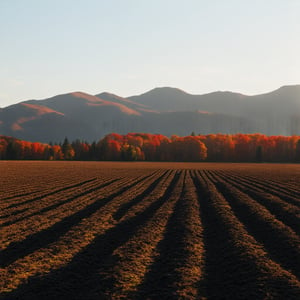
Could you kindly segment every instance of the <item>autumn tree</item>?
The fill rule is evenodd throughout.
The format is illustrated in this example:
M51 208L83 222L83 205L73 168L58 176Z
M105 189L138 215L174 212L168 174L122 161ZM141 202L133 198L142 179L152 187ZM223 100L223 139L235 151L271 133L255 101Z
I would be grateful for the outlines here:
M202 161L206 159L207 155L207 149L205 145L205 144L195 137L191 136L187 136L189 137L177 138L172 140L171 147L170 146L172 160L179 161Z
M106 136L98 142L89 143L76 140L70 144L67 137L61 145L44 144L36 142L31 142L19 140L11 137L0 136L0 159L18 159L69 160L73 159L80 160L117 160L138 161L142 160L151 161L225 161L248 162L300 162L300 136L294 136L289 137L283 136L267 136L260 134L236 134L232 135L224 134L215 134L191 136L182 137L174 135L170 138L159 134L137 133L130 133L123 135L113 133Z
M50 148L52 148L53 156L49 158L51 159L49 160L60 160L64 159L64 157L61 147L59 145L55 145Z

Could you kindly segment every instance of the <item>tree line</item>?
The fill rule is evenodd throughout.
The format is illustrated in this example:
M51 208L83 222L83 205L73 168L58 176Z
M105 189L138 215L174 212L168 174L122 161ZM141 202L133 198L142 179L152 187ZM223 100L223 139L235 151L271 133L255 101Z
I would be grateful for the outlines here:
M137 133L130 133L123 135L113 133L107 135L97 142L89 143L84 141L76 140L71 142L66 138L59 144L31 142L20 140L12 137L0 136L0 160L90 160L113 161L170 161L197 162L201 161L222 162L300 162L300 136L268 136L261 134L219 134L197 135L193 134L189 136L182 137L174 135L169 138L159 134Z

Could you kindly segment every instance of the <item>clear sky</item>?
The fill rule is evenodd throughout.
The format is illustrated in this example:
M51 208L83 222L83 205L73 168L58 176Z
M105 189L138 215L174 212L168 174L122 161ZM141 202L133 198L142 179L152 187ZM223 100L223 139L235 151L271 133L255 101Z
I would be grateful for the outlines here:
M177 87L193 94L200 94L220 90L228 90L251 95L270 91L288 84L300 84L300 0L125 0L0 0L0 108L28 99L41 99L63 93L74 91L82 91L93 94L107 91L123 96L137 95L156 87L166 86Z

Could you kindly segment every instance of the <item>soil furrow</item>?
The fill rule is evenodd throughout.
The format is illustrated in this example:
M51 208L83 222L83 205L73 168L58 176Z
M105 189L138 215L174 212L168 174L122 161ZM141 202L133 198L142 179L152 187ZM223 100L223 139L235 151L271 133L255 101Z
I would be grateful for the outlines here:
M106 297L105 293L101 292L102 285L100 284L106 279L101 276L101 268L106 267L107 263L111 263L112 254L116 249L129 240L132 235L150 219L151 219L156 212L169 198L172 191L178 180L178 176L175 176L170 185L166 190L163 196L149 206L141 213L131 218L119 223L115 226L110 228L101 235L97 236L90 244L73 258L66 267L52 271L48 274L42 277L32 277L28 283L21 286L15 291L11 293L5 293L9 299L17 299L21 296L24 299L51 299L55 298L72 299L111 299Z
M71 227L80 222L83 218L87 218L103 206L116 197L120 195L140 182L146 179L148 176L141 179L121 188L121 189L117 191L105 198L101 198L86 206L82 209L75 213L69 216L64 218L53 225L45 229L30 235L25 239L18 242L14 242L10 243L10 245L0 252L0 266L4 267L8 265L17 259L25 256L39 248L45 247L46 245L51 243L55 241L61 235L68 231Z
M178 197L174 210L167 222L163 238L159 243L157 247L157 255L153 263L150 267L137 293L133 294L135 299L155 299L157 294L163 299L200 299L204 294L204 290L198 288L202 279L203 257L202 227L199 215L199 205L189 173L186 174L183 185L178 186L178 190L175 197Z
M261 205L247 195L235 188L227 182L221 181L221 179L216 185L231 206L235 214L245 226L250 234L258 241L263 244L265 248L269 253L271 258L281 264L285 269L292 271L300 279L300 271L298 267L300 264L300 239L291 229L281 222L276 219L270 212Z
M237 179L232 179L229 176L225 177L221 176L219 177L228 182L232 185L237 188L241 191L247 194L267 209L279 220L291 228L296 234L300 235L300 209L292 204L287 203L279 198L275 196L252 187L249 185L244 185L244 183L238 182Z
M95 187L90 188L86 189L79 193L76 193L80 191L81 190L75 190L76 194L75 195L71 197L67 197L67 199L63 200L59 198L58 197L57 201L53 201L53 200L49 203L46 203L46 207L34 209L34 212L27 214L23 216L1 224L0 227L8 226L24 220L27 220L32 217L46 213L50 211L58 208L63 205L71 202L74 200L87 195L91 193L99 190L121 179L117 178L117 179L109 180L105 181L105 182L100 184L96 184ZM65 198L66 194L62 196ZM53 204L49 204L52 202L54 202Z
M0 225L0 248L0 299L81 299L137 300L145 299L300 299L299 261L300 253L299 222L300 164L200 163L114 162L82 162L0 161Z
M122 179L124 180L119 180L110 185L106 188L94 191L82 197L77 198L73 201L65 204L58 209L55 209L39 215L28 218L15 224L2 228L1 233L1 246L3 249L7 245L12 242L17 242L22 240L26 237L48 228L55 224L56 222L60 222L63 218L67 217L79 211L89 205L104 198L103 194L107 195L107 192L112 195L117 190L121 189L125 186L130 184L134 185L138 179ZM3 243L4 239L7 243ZM147 175L145 178L149 177Z
M49 196L54 195L60 192L64 192L70 189L72 189L80 186L85 184L96 180L96 178L91 178L93 179L86 180L82 182L76 184L61 188L45 194L40 195L31 199L22 202L21 200L20 202L8 205L6 208L10 208L14 207L14 208L22 205L31 203L41 199Z
M242 178L255 183L259 185L264 186L268 188L273 188L274 190L294 196L298 198L300 197L300 191L299 187L297 188L296 189L297 185L293 184L286 183L282 184L282 182L269 179L265 179L264 181L260 181L256 178L252 176L243 175Z
M141 182L118 196L94 213L88 218L83 218L80 223L76 224L67 232L61 235L58 240L50 244L43 248L39 248L34 252L23 258L17 260L4 269L1 276L3 279L3 285L7 291L9 291L15 288L31 276L34 276L37 272L36 266L38 265L39 274L44 274L64 266L72 260L73 256L80 252L92 242L97 235L104 234L106 230L114 226L116 223L112 216L112 215L129 197L137 195L143 191L147 186L143 186L148 180ZM163 194L163 190L166 190L169 184L165 185L163 179L162 191L155 189L155 194L159 197ZM170 184L171 177L167 180ZM161 172L157 172L157 176L159 176ZM145 206L144 210L148 207L149 206ZM15 272L12 270L18 270ZM21 274L27 274L25 276Z
M263 247L249 234L243 224L237 219L228 203L225 199L217 190L213 184L202 171L201 175L194 176L193 179L199 195L201 211L201 218L203 221L204 243L206 256L205 261L207 296L208 298L227 299L264 299L268 298L285 299L296 299L300 294L300 283L295 276L283 269L269 258Z
M168 180L169 184L165 189L164 187L165 192L161 197L165 198L166 200L163 204L147 222L137 230L129 240L114 251L109 261L99 271L105 280L102 281L103 287L98 287L99 291L109 299L130 299L132 292L134 292L143 279L148 266L152 263L154 254L156 250L156 246L163 237L165 226L171 214L172 214L174 205L178 198L178 191L181 186L182 188L183 174L181 171L180 173L176 173L172 180ZM157 201L157 195L156 199L153 203ZM130 271L130 276L127 275Z
M266 180L258 182L252 178L248 180L247 176L240 176L226 173L222 172L218 172L218 174L223 176L224 177L232 177L239 182L243 183L249 186L254 189L269 193L280 198L286 202L296 206L299 207L300 205L300 199L299 201L300 194L295 196L290 193L291 191L285 187L285 189L278 188L278 186L275 182L274 185L266 183Z
M15 198L21 198L19 197L29 196L37 193L40 191L35 191L31 192L23 193L11 196L5 197L0 200L4 201L7 200L11 200Z
M164 176L169 172L167 171L164 172L164 173L153 182L152 182L148 188L143 191L144 192L140 194L136 197L132 199L132 200L125 203L114 213L113 218L118 221L126 214L127 214L129 210L140 202L156 188L161 181Z

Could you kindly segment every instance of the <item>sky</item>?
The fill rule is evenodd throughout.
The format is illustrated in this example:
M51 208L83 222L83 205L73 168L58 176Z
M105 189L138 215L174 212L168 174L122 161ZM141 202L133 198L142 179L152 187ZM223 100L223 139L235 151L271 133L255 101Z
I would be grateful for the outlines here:
M300 84L300 0L150 0L0 0L0 107L5 107L14 103L30 99L44 99L58 94L79 91L95 94L106 91L125 97L140 94L157 87L169 86L179 88L193 94L202 94L219 90L238 92L249 95L264 93L274 90L284 85Z

